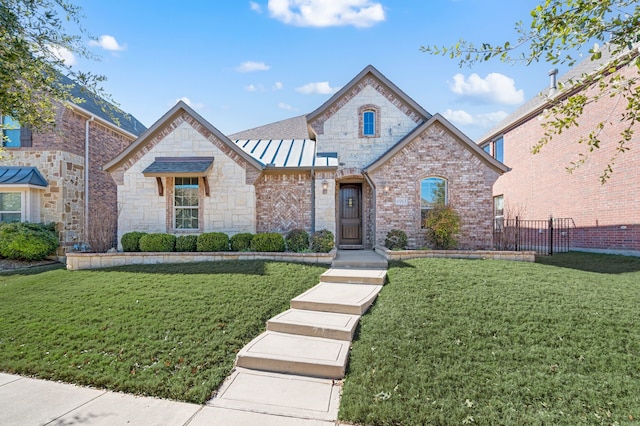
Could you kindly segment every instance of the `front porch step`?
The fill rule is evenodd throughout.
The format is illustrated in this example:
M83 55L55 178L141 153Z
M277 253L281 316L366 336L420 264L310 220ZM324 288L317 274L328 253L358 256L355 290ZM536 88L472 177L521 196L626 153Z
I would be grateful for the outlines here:
M340 379L344 377L350 345L349 341L322 338L281 333L270 331L266 331L239 351L236 361L236 366L250 369L331 379Z
M359 320L360 316L356 315L328 312L313 311L309 310L290 309L274 317L267 322L267 330L276 332L310 336L341 340L352 340L354 334Z
M385 258L374 251L370 250L338 250L331 266L334 268L371 269L387 269L388 263Z
M341 283L360 284L383 285L385 282L387 270L359 269L350 269L336 268L332 267L320 276L320 281L322 282Z
M296 309L338 313L358 315L364 314L373 302L382 288L382 285L351 284L343 283L332 283L322 282L291 300L291 308Z

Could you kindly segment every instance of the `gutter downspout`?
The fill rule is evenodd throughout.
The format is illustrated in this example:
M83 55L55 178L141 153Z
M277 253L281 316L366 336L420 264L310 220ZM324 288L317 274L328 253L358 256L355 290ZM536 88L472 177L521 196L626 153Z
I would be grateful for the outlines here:
M89 165L89 132L90 122L94 121L95 116L91 114L90 118L85 121L85 168L84 191L85 195L84 212L84 241L86 245L88 240L89 224Z
M377 216L376 208L377 200L377 190L371 179L366 171L364 171L363 174L367 182L372 189L373 213L373 250L375 250L377 243L377 236L376 232Z
M311 168L311 222L310 227L311 225L311 236L315 231L315 224L316 220L315 215L316 211L315 204L316 200L315 187L315 172L314 168L315 164L315 157L314 157Z

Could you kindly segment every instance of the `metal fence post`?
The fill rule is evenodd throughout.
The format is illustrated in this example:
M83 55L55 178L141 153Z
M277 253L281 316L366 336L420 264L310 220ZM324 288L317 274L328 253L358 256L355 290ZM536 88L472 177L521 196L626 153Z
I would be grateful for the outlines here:
M549 221L549 255L553 255L553 218L554 217L550 216Z

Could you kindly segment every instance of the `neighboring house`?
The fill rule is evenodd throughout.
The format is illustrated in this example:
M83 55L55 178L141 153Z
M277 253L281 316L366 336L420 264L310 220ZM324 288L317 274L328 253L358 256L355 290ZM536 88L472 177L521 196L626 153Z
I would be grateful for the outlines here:
M537 154L531 154L531 148L543 137L544 131L541 125L545 108L549 107L551 99L564 99L570 94L583 92L588 95L597 93L595 89L569 83L594 72L610 59L605 49L601 61L592 61L589 57L577 65L558 81L565 83L565 89L556 90L555 72L550 72L551 85L540 94L527 102L479 140L478 145L513 169L500 177L494 186L495 216L527 219L570 218L576 226L569 231L570 249L640 254L640 132L636 123L632 140L626 144L629 150L616 158L611 178L602 185L599 178L614 154L621 131L627 123L622 117L627 104L618 97L603 96L598 102L586 105L577 125L557 136ZM591 153L577 140L588 135L600 121L607 121L607 126L599 135L602 142L600 148ZM589 156L588 161L571 174L565 169L578 160L581 153ZM638 78L637 68L633 65L620 68L615 73Z
M410 247L423 247L426 240L421 218L438 200L454 205L462 219L459 247L467 249L490 248L492 243L492 184L507 168L485 152L438 114L431 115L372 66L368 66L321 106L309 114L226 136L185 104L179 102L133 143L105 166L118 184L118 237L132 231L190 234L217 231L233 234L241 232L287 232L298 227L309 231L328 229L334 233L339 248L369 248L383 244L388 231L397 228L407 232Z
M75 245L107 249L115 244L117 219L116 186L111 177L101 169L105 159L111 158L135 140L145 127L133 117L116 112L106 113L102 107L103 103L98 103L76 85L72 90L72 96L86 100L78 105L71 103L57 104L55 126L46 131L33 131L27 126L22 126L6 114L1 118L6 125L4 147L0 155L0 221L55 222L61 244L60 255Z

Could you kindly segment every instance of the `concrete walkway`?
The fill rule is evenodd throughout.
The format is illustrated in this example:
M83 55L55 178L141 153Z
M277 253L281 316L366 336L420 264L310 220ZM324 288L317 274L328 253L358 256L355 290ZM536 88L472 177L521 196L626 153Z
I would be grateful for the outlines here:
M234 371L225 381L214 398L204 405L192 404L100 390L0 373L0 425L7 425L196 425L275 425L327 426L337 424L342 378L346 369L351 340L360 317L374 301L386 278L386 260L372 251L339 251L331 268L321 276L319 284L291 301L291 309L269 320L266 332L260 335L239 352Z

